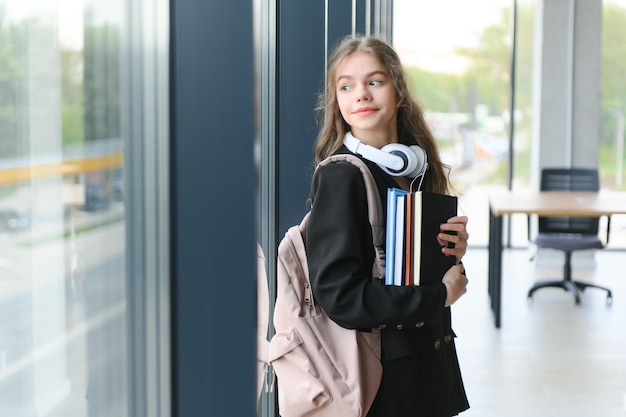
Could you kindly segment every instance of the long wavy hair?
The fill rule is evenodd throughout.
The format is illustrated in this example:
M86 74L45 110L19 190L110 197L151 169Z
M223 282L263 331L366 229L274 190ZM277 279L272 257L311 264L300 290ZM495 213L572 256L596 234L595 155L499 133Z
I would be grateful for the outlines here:
M315 145L315 159L317 163L336 152L342 145L345 133L351 128L342 117L337 100L336 71L346 57L356 52L369 53L383 65L393 82L399 105L397 112L398 142L407 145L419 145L426 152L429 164L428 170L424 179L422 189L440 193L449 193L448 177L449 167L441 162L436 141L425 120L422 108L412 96L407 84L407 77L397 54L391 46L384 40L373 36L350 36L341 40L334 49L329 61L327 75L327 80L324 90L320 93L315 111L319 122L321 118L321 126Z

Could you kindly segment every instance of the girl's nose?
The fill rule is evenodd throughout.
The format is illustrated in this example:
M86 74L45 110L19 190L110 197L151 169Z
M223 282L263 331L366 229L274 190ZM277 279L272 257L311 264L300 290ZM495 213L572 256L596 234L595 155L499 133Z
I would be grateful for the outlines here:
M369 93L368 89L363 86L358 88L356 97L358 101L369 101L371 98L370 91Z

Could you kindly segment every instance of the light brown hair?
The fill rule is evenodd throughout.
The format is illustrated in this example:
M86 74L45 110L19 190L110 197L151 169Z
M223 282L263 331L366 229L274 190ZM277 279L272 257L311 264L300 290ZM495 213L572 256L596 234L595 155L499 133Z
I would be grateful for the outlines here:
M406 75L397 54L391 46L384 40L373 36L351 36L343 39L337 44L329 60L326 86L318 98L316 112L322 119L321 129L318 134L315 147L315 159L317 163L336 152L342 146L345 133L351 129L341 115L336 94L336 73L337 69L346 57L356 52L369 53L383 65L394 85L399 104L397 116L398 142L407 145L418 145L427 152L429 167L424 180L422 189L440 193L449 193L449 186L447 178L448 167L441 162L436 142L432 133L425 120L422 108L412 96L408 87Z

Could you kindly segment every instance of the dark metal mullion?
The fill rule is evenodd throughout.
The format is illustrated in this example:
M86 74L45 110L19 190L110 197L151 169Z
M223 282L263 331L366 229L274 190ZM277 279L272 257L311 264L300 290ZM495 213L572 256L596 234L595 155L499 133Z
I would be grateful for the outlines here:
M171 234L170 238L172 306L172 416L181 417L208 416L253 416L256 412L256 274L256 175L254 161L254 66L252 2L241 0L217 3L203 0L170 0L171 26L170 112L171 128L170 146L171 162Z

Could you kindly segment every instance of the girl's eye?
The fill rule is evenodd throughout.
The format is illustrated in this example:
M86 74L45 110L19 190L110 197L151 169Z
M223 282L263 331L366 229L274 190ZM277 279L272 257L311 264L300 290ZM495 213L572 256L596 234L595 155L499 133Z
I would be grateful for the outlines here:
M370 85L375 86L382 84L382 80L371 80L370 83Z
M341 91L349 91L351 88L351 86L349 85L342 85L340 88Z

